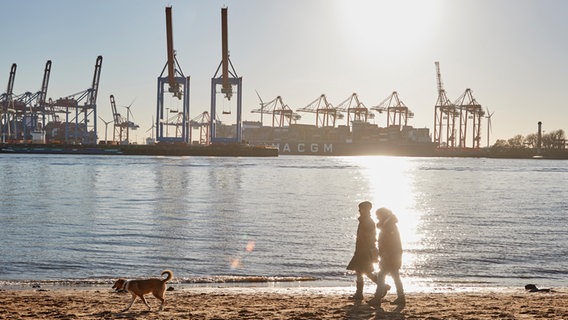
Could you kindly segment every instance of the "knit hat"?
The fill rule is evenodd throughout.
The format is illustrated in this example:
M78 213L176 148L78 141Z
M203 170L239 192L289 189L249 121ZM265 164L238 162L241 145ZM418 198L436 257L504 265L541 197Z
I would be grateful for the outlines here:
M372 203L368 201L360 202L358 206L360 210L365 209L365 210L369 210L370 211L372 207Z

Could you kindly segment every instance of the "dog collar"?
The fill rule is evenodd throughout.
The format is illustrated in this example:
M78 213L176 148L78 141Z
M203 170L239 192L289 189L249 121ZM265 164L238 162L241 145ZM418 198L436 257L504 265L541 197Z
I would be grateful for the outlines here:
M129 282L129 280L128 280L124 282L124 284L121 289L123 291L125 291L127 286Z

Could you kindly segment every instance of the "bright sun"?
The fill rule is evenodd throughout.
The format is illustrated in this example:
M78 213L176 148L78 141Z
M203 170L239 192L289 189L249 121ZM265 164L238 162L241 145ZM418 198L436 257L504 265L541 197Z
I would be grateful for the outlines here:
M392 210L397 216L400 222L399 229L405 246L408 247L409 243L418 243L420 236L417 231L421 213L415 210L415 202L418 195L413 191L413 175L412 173L415 169L415 163L408 158L372 156L358 157L349 158L348 161L360 168L362 173L367 179L369 183L369 191L372 196L369 200L374 204L373 212L380 207L386 207ZM407 256L412 259L411 255Z
M411 0L355 0L351 1L337 0L335 4L338 26L345 43L353 50L356 55L362 55L367 57L382 58L400 57L416 53L433 35L439 9L437 1Z

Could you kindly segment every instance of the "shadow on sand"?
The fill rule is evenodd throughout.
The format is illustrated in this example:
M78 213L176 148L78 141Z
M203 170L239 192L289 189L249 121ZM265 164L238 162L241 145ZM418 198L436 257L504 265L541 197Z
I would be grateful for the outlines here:
M144 311L132 312L117 312L105 311L92 314L90 315L101 319L138 319L139 317L148 315L152 312L151 311L145 310Z
M356 302L352 305L348 305L344 307L344 311L346 315L346 319L358 320L361 319L372 319L401 320L406 319L405 315L401 313L405 306L398 306L392 310L386 310L382 308L375 308L371 306L364 302Z

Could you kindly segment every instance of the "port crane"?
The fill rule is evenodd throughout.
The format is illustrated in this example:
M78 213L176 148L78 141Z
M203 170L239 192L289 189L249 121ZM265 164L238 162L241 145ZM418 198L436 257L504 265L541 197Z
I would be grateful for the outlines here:
M37 107L38 111L42 118L41 120L41 124L43 127L40 127L38 123L34 131L35 131L42 135L42 140L45 140L45 132L44 128L48 122L50 117L53 118L53 113L49 109L48 105L46 101L49 82L51 71L51 67L52 63L50 59L46 63L40 91L38 92Z
M341 112L347 112L347 126L350 127L353 122L366 122L370 119L374 119L374 114L370 112L368 108L359 100L357 93L354 93L346 99L337 105L336 109Z
M13 63L11 67L10 72L9 79L6 92L0 97L1 107L0 113L1 111L2 139L2 143L6 143L7 139L11 139L12 135L11 131L11 127L14 123L15 117L15 109L13 99L13 88L16 74L17 64Z
M46 113L45 98L47 91L47 86L52 62L48 60L44 71L44 75L41 90L34 93L28 91L19 95L13 95L12 101L11 99L13 115L9 125L9 129L11 133L10 137L12 141L22 142L45 142L45 132L42 127L45 122Z
M370 109L377 111L381 113L386 111L387 115L387 128L393 126L398 126L400 130L400 127L408 125L408 119L413 118L414 114L404 103L400 98L397 91L393 91L391 94L376 106Z
M472 132L472 148L480 148L481 132L481 119L484 117L485 113L482 107L473 96L471 88L467 88L463 94L454 102L454 104L458 110L460 123L459 124L459 148L467 148L467 140L468 128L471 124Z
M293 120L294 123L302 117L293 111L286 103L285 105L280 95L270 101L265 103L264 103L257 91L257 95L260 101L260 108L252 110L251 113L269 114L272 115L272 127L279 127L290 126Z
M455 121L459 114L455 105L448 98L442 84L439 62L435 61L438 93L437 101L435 106L434 129L434 141L439 147L443 146L443 139L445 135L446 139L445 143L446 147L455 147ZM445 126L446 131L444 136L443 130Z
M169 126L174 126L175 130L175 138L181 137L183 133L183 129L184 125L185 122L184 117L182 112L178 111L178 109L171 109L170 108L169 113L170 116L165 120L165 124ZM188 124L189 128L188 132L189 136L188 139L191 140L191 119Z
M316 113L316 127L335 127L336 119L340 119L344 116L334 107L331 103L329 103L324 93L319 97L310 103L305 107L299 109L296 111L303 112Z
M111 93L110 98L111 107L113 115L113 124L114 128L113 133L113 141L117 141L116 138L117 134L119 143L124 143L128 144L130 140L129 139L129 131L138 129L139 125L135 124L130 118L131 112L130 107L132 106L132 102L129 106L124 106L127 110L127 114L126 118L118 112L114 96ZM125 137L123 140L123 134L125 131Z
M211 143L241 143L242 139L242 77L239 77L229 57L228 42L228 35L227 8L221 8L222 38L222 60L211 80L211 102L210 125ZM220 91L226 100L230 101L234 94L233 87L237 89L236 106L236 120L235 128L236 132L230 137L224 137L218 136L217 127L218 120L217 111L217 86L222 86ZM223 114L230 114L230 111L223 111Z
M199 144L207 145L211 143L209 139L210 135L210 124L211 120L208 112L205 111L190 121L190 126L195 129L199 128L200 132L199 137Z
M14 141L22 141L27 142L32 141L39 141L44 142L45 138L45 132L42 126L45 122L46 109L45 100L52 61L48 60L44 72L41 90L34 93L28 91L19 95L12 95L10 111L11 115L8 127L10 134L10 139ZM13 78L12 83L13 86Z
M167 53L167 61L157 81L158 86L157 90L156 127L156 138L158 142L168 142L172 143L176 142L189 143L190 137L189 117L190 113L189 99L190 81L190 76L186 77L183 72L177 59L173 44L172 7L165 7L166 21ZM164 104L165 89L165 85L168 85L168 91L173 97L183 101L183 108L180 112L181 124L176 124L176 137L167 136L169 132L168 128L171 124L168 120L168 113ZM181 131L178 136L178 130Z
M37 123L37 107L36 109L37 93L27 92L13 97L12 104L14 112L10 125L11 137L14 141L29 141L31 137L31 131L36 129Z
M62 138L65 143L96 144L97 136L97 117L96 102L99 86L103 58L99 55L96 60L95 69L93 76L91 87L83 91L49 102L48 107L55 113L65 113L65 122L56 124L64 133ZM85 100L82 105L79 103Z

